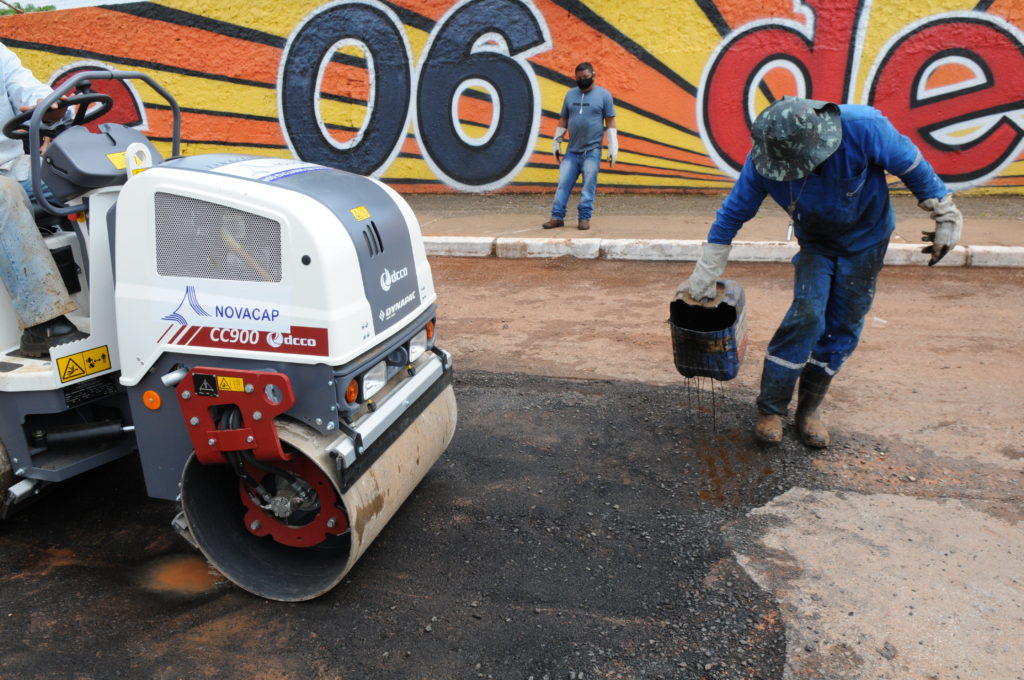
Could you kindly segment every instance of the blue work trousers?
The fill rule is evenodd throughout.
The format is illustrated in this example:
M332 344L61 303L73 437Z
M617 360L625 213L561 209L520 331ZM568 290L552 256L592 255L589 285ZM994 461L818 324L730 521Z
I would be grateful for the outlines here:
M831 376L836 373L858 344L865 317L871 308L888 241L849 256L828 256L802 250L792 259L795 267L794 299L783 321L768 345L757 404L759 413L785 415L801 371L809 363Z
M30 200L31 188L27 182L20 182L6 176L0 176L0 277L9 294L21 328L35 326L75 310L76 306L69 295L53 259L36 225Z
M583 177L581 193L577 211L579 219L589 220L592 214L600 163L601 148L599 147L588 151L582 152L567 151L562 158L559 168L559 180L552 207L551 216L557 219L564 219L566 214L566 206L573 187L581 173Z

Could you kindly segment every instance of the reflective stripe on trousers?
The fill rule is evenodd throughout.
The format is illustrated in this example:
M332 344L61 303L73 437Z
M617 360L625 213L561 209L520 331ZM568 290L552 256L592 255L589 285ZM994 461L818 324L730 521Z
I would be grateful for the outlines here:
M768 345L757 404L759 412L785 415L801 371L809 363L833 376L857 346L865 317L870 310L888 242L884 242L857 254L846 256L828 256L802 250L795 257L794 299L784 319Z

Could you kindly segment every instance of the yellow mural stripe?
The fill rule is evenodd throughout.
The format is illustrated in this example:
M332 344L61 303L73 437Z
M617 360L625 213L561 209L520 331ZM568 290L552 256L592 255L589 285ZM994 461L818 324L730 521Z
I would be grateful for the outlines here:
M695 86L699 85L704 65L713 50L721 41L721 37L696 2L657 3L656 19L652 17L650 11L639 10L635 3L622 2L618 0L588 0L587 6L649 52L681 77ZM652 93L637 93L649 98Z
M363 123L367 110L367 106L321 99L320 104L321 116L325 123L350 127L358 129Z
M139 71L151 76L174 96L181 107L262 116L278 118L276 92L274 88L240 84L164 71L158 68L147 68L115 61L102 61L105 66L115 69ZM16 51L25 66L34 72L44 82L48 81L59 71L81 60L72 57L36 50L21 49ZM165 101L144 83L135 82L137 89L144 102L161 104Z
M287 38L298 24L311 12L325 4L324 0L291 0L284 2L277 0L248 0L244 3L224 2L209 2L209 0L158 0L152 3L247 28Z
M306 19L308 15L326 4L325 0L295 0L285 3L275 0L252 0L245 3L211 3L207 0L158 0L152 3L166 7L203 16L211 19L278 36L284 39L289 38L299 24ZM405 25L403 27L412 49L414 68L430 34L413 26Z
M278 158L294 158L290 150L286 148L279 149L241 145L221 144L215 144L200 142L182 142L182 154L188 156L216 153L229 153L248 154ZM154 143L160 152L166 156L170 154L170 144L165 142Z

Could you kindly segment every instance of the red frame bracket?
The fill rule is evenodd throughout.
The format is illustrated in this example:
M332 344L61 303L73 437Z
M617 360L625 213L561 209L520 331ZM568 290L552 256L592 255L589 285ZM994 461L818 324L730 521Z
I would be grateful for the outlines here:
M250 450L259 461L287 461L292 458L284 452L273 421L296 403L289 377L283 373L196 366L192 368L176 388L178 400L197 459L204 464L226 464L225 451ZM242 427L228 430L218 429L210 409L224 405L236 405L241 413Z

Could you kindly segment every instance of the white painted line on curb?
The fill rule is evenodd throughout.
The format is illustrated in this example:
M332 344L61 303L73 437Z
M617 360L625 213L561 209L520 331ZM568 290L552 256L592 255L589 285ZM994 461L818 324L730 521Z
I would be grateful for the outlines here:
M968 266L981 267L1024 267L1024 248L1018 247L992 246L969 246L969 261Z
M688 261L696 261L700 254L702 240L640 239L602 239L601 244L601 256L606 259L621 260Z
M653 261L695 261L699 258L702 240L645 239L606 239L592 238L560 239L492 237L428 236L424 238L427 255L461 257L544 258L570 256L580 259L595 259ZM959 246L955 247L936 267L1007 267L1024 268L1024 247L1014 246ZM799 249L796 241L734 241L729 262L789 262ZM927 265L929 256L920 252L923 245L891 243L884 260L888 266Z
M443 236L424 237L425 249L428 256L480 257L491 257L494 253L494 239L489 237L465 237Z
M915 265L926 265L932 256L921 252L924 244L918 245L899 243L890 243L883 263L888 266ZM968 249L963 246L957 246L946 254L942 260L934 266L938 267L962 267L968 265Z
M570 255L579 259L596 259L600 251L600 239L588 238L577 239L509 238L496 238L495 243L495 252L498 258L552 258Z

